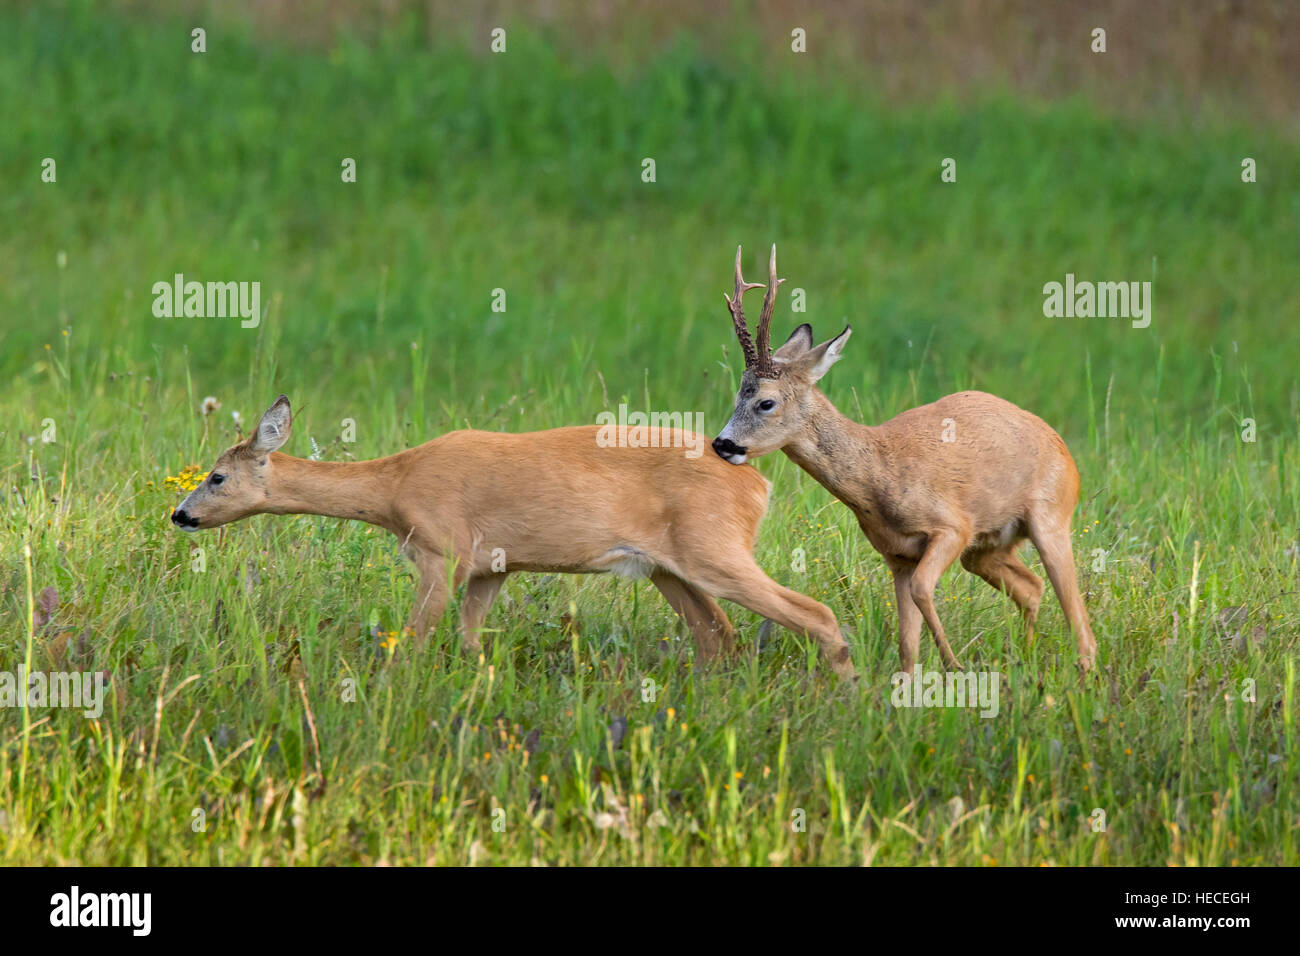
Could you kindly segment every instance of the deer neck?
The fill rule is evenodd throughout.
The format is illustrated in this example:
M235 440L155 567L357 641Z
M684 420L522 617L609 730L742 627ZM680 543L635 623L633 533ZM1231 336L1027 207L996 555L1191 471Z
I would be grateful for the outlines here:
M864 475L870 474L876 458L872 429L847 418L817 389L812 391L812 404L804 427L796 438L782 449L786 455L839 499L852 507L861 502L864 496Z
M272 452L266 514L311 514L362 521L394 531L395 518L392 510L390 471L387 460L381 459L356 462L319 462Z

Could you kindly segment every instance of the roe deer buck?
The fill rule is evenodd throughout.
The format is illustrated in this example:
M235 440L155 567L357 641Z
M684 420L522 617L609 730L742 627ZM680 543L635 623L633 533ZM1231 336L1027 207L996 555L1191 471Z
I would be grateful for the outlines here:
M1080 490L1078 472L1063 439L1043 420L1003 399L976 390L957 393L907 411L875 428L845 418L815 385L839 358L852 329L847 326L838 336L815 347L811 326L802 323L774 354L769 350L769 331L778 280L774 245L769 262L769 278L755 343L749 335L741 303L743 292L763 285L742 280L740 248L736 255L734 295L726 298L746 362L732 417L712 444L718 455L733 464L779 449L852 510L871 545L883 555L893 576L899 617L899 647L903 670L911 673L917 657L922 619L929 626L946 666L959 668L936 611L932 594L943 572L959 557L964 567L1011 597L1023 611L1031 638L1044 585L1016 553L1027 536L1037 548L1075 637L1081 668L1090 669L1097 648L1077 585L1070 538L1070 521Z
M732 625L712 595L734 601L802 635L813 637L838 675L853 676L848 646L831 611L819 602L778 585L761 570L751 555L770 492L768 483L754 468L734 469L712 456L688 458L682 449L704 446L700 436L674 431L656 447L600 447L597 426L577 426L519 435L463 429L385 458L349 463L307 461L277 452L290 435L292 410L282 394L263 416L253 434L220 456L205 481L182 502L170 519L186 532L211 528L255 514L314 514L365 521L394 533L421 575L410 625L420 640L442 616L452 586L468 585L460 619L465 649L477 653L484 619L507 574L515 571L606 572L648 577L691 629L701 661L734 649Z

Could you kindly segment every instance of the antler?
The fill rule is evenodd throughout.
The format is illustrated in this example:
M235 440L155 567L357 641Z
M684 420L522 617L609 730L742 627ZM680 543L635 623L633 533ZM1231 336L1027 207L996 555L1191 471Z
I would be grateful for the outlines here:
M735 284L733 296L724 295L733 320L735 331L744 355L746 368L756 367L758 359L754 344L749 333L743 311L742 298L744 293L750 289L762 287L763 283L745 283L742 273L742 249L738 245L735 262Z
M784 279L778 279L776 273L775 245L773 244L769 262L769 278L757 332L757 346L750 337L743 311L741 300L744 292L754 288L764 287L762 283L745 283L741 271L742 251L738 245L735 264L735 290L733 296L725 296L732 317L735 330L745 358L745 368L753 370L757 377L773 379L779 377L781 370L773 364L769 345L770 327L777 288Z
M780 284L786 280L777 278L775 244L772 244L769 262L769 281L763 303L757 334L756 348L760 364L754 369L759 377L776 378L780 375L780 370L772 363L769 340L771 319L772 319L776 294Z

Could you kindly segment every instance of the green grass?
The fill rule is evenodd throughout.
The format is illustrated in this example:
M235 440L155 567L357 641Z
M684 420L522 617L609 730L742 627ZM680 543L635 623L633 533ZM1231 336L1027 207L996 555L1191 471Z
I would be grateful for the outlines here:
M1300 224L1300 157L1293 139L1230 121L1120 120L1083 101L1027 105L991 90L970 102L892 107L859 88L700 48L685 39L633 70L563 53L550 36L513 29L506 56L417 42L415 29L317 51L213 28L204 57L189 53L189 22L129 20L74 2L26 11L0 5L0 324L0 458L5 538L0 558L0 670L86 666L111 671L116 691L98 722L67 711L0 710L0 856L6 863L459 863L1296 864L1300 807L1295 717L1300 469L1294 252ZM784 633L759 653L753 615L730 606L746 650L730 667L694 670L689 642L654 589L601 577L513 576L488 622L499 631L483 664L461 657L452 607L427 652L388 654L374 633L401 625L414 581L388 535L330 519L261 517L193 538L173 532L163 478L213 458L282 390L296 403L291 454L373 458L460 426L522 430L588 422L608 406L703 411L711 433L729 416L738 368L722 298L737 242L757 257L775 239L788 286L807 290L808 313L778 312L776 336L807 318L823 338L852 320L857 334L824 387L844 412L870 422L963 387L994 391L1046 417L1069 442L1084 480L1075 551L1100 648L1100 675L1081 683L1054 596L1027 644L1008 600L958 569L942 581L940 611L965 666L1004 674L1000 715L890 708L888 679L897 665L889 576L846 509L780 455L759 462L775 486L757 557L777 580L827 603L850 629L861 686L839 687L806 643ZM259 280L271 313L255 331L225 319L155 320L150 286L178 271L194 279ZM1156 280L1154 324L1043 318L1041 286L1064 277ZM48 587L60 598L50 625L33 633L29 606ZM1249 613L1237 642L1217 622L1234 605ZM359 183L339 182L342 157L358 159ZM1259 183L1239 181L1245 155L1259 162ZM945 156L958 159L958 183L938 181ZM38 177L45 156L58 160L56 185ZM206 394L224 403L210 419L197 414ZM657 183L640 181L645 156L656 158ZM356 421L356 443L339 442L344 418ZM507 290L507 312L490 310L493 289ZM616 748L608 728L622 717L629 730ZM1241 441L1242 419L1255 419L1257 442Z

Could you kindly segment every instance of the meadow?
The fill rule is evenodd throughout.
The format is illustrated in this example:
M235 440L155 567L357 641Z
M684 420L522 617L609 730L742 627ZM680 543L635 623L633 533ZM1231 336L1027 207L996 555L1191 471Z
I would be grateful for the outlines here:
M1133 116L1080 96L1036 101L997 87L898 106L849 78L790 68L751 35L724 52L683 35L629 64L597 46L578 55L544 27L513 26L503 55L402 22L371 37L307 44L227 23L209 29L206 54L192 53L189 20L74 3L0 6L0 510L0 670L96 670L112 675L104 714L0 708L0 859L7 864L459 864L1296 865L1300 804L1296 710L1300 547L1300 340L1295 309L1300 156L1294 136L1241 112ZM780 454L757 462L774 487L756 556L777 581L828 604L850 632L859 685L839 683L806 643L729 604L744 650L727 666L694 668L691 641L653 587L603 576L513 575L488 621L493 640L482 662L461 655L454 602L424 650L400 634L415 584L391 537L367 526L314 517L257 517L214 532L182 537L167 521L188 475L199 474L283 391L295 404L290 454L342 461L386 455L459 427L520 431L594 422L602 410L702 411L710 437L728 420L741 365L723 300L738 243L753 262L771 241L807 313L778 306L774 338L809 320L821 341L851 321L856 334L822 387L846 415L871 423L961 388L990 390L1046 418L1068 442L1083 479L1074 550L1099 647L1098 672L1081 680L1057 600L1048 595L1031 644L1010 601L958 567L941 581L940 614L966 667L1003 675L999 715L889 705L897 654L890 576L846 509ZM266 315L255 329L234 318L155 318L151 287L180 273L195 280L259 280ZM1044 316L1042 286L1065 277L1154 282L1153 322ZM1242 182L1242 158L1256 160L1257 181ZM922 662L940 667L928 635Z

